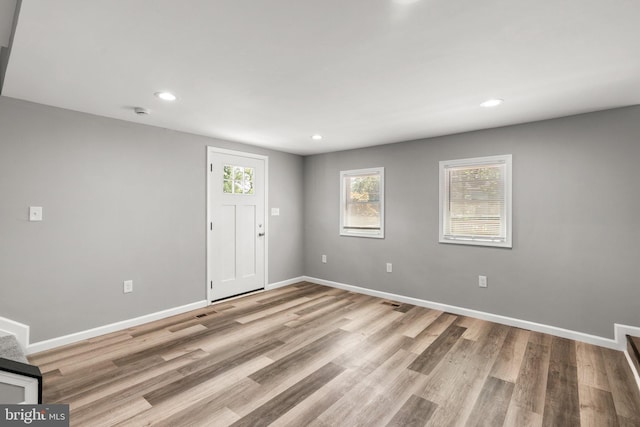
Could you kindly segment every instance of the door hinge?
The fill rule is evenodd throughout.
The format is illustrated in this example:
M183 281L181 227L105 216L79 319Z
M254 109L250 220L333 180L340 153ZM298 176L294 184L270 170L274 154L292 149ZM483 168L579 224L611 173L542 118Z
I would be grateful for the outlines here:
M212 281L210 281L210 289L212 289Z
M212 230L213 224L214 223L210 222L210 230Z
M210 164L210 172L213 172L213 164Z

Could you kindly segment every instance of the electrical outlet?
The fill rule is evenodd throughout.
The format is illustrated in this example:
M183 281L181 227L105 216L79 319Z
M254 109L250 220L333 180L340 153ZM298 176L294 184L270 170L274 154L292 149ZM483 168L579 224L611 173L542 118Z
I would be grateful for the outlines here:
M479 276L478 277L478 286L483 288L487 288L487 276L483 276L481 275Z
M29 221L42 221L43 219L43 214L42 207L35 206L31 206L30 208L29 206Z
M327 263L327 256L323 254L322 257L322 263Z
M391 273L392 271L392 263L386 263L386 271L387 273Z
M123 282L123 292L125 293L129 293L133 291L133 281L131 280L127 280Z

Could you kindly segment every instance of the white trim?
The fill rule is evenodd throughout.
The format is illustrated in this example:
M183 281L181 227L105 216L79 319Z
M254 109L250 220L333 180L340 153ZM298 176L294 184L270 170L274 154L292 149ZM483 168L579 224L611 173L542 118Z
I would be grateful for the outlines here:
M287 286L305 281L305 277L304 276L300 276L300 277L293 278L279 282L268 284L265 288L265 290L270 290L282 287Z
M213 154L223 154L258 159L264 161L264 225L265 229L264 244L264 290L268 283L269 239L269 205L268 201L269 191L269 157L265 155L219 148L212 146L207 146L206 181L206 242L207 240L205 253L206 261L206 278L205 287L208 304L211 304L212 299L210 283L212 275L210 270L209 255L210 250L209 245L209 240L210 224L212 220L210 209L210 193L211 187L210 166L212 163L212 158Z
M266 292L266 288L263 288L247 292L242 294L229 297L213 301L209 303L209 306L215 306L215 305L227 303L231 301L258 294Z
M630 325L614 324L614 333L615 341L620 345L618 349L621 350L626 350L627 344L626 335L628 335L636 337L640 337L640 327L628 326Z
M289 279L271 284L266 285L264 289L260 289L239 295L211 302L210 305L214 305L219 304L226 303L233 300L243 298L248 296L266 292L266 291L271 290L278 288L283 287L302 282L304 281L304 276L300 276L295 278Z
M212 304L207 300L203 300L197 302L161 311L122 321L79 332L31 344L25 343L26 354L32 354L91 338L109 333L118 331L153 321L205 307ZM273 289L305 281L305 277L302 276L267 285L265 289ZM235 298L228 298L215 303L225 303ZM8 319L0 318L0 320L16 323ZM238 298L247 296L248 294L239 295ZM253 293L265 292L263 290L259 290ZM21 325L28 329L28 325Z
M310 282L359 293L433 309L471 317L479 319L521 328L596 345L603 347L617 350L621 349L617 334L616 340L538 323L470 309L409 297L399 295L321 279L305 276L304 280ZM616 327L621 326L616 324Z
M249 152L219 148L214 146L207 146L208 151L212 151L220 154L224 154L236 156L246 157L258 159L268 159L268 156Z
M631 367L640 388L640 378L626 350L626 335L640 336L640 327L618 324L614 324L615 339L611 339L524 320L464 308L400 295L307 276L300 276L279 282L266 285L264 290L258 290L253 293L258 293L298 283L304 281L373 296L433 309L471 317L557 336L617 350L623 351ZM106 325L99 327L27 345L27 354L31 354L132 327L153 321L205 307L211 304L206 299L197 302ZM28 326L0 317L0 321L13 323L20 325L28 330ZM215 303L224 303L235 298L229 298ZM248 296L244 294L237 297Z
M5 371L0 371L0 383L16 386L24 389L24 401L18 404L38 404L38 393L39 389L38 384L38 379Z
M269 239L270 235L269 226L269 217L270 219L269 210L269 160L268 156L262 156L264 159L264 211L265 209L264 218L265 234L264 263L264 281L265 287L269 283L268 276L269 254Z
M623 350L628 363L634 375L637 384L640 391L640 374L636 368L627 349L627 340L626 336L629 335L635 337L640 337L640 327L628 326L630 325L615 324L614 326L615 338L616 342L620 345L619 349Z
M32 354L73 343L98 336L121 330L186 312L202 308L207 306L207 301L204 300L156 312L130 319L94 328L47 340L34 343L27 346L27 354Z
M5 335L14 335L21 346L23 350L27 348L29 341L30 332L30 328L28 325L20 323L4 317L0 317L0 336Z

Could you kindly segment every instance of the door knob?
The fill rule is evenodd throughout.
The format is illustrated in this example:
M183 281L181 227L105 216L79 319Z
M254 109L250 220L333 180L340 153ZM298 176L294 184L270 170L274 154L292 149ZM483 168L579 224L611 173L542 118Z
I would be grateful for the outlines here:
M265 235L264 231L263 233L260 233L259 232L258 237L261 237Z

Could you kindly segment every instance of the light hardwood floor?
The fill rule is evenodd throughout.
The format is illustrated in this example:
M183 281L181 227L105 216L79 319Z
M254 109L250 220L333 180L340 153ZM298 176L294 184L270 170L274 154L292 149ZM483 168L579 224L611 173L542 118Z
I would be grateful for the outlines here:
M415 426L640 426L640 396L623 353L557 337L307 283L299 284L241 298L31 356L30 360L44 371L44 403L70 403L72 425L83 426L198 426Z

